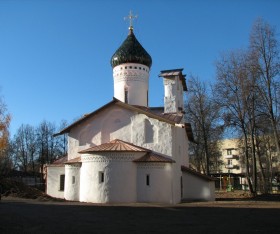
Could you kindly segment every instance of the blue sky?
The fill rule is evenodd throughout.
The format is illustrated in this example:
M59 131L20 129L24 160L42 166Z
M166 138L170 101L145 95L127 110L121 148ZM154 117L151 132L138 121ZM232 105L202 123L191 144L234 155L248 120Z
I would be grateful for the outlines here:
M158 76L161 70L177 68L183 68L187 77L191 74L198 76L202 80L212 83L215 79L215 62L223 52L246 47L248 44L250 31L253 23L257 18L261 17L280 32L280 1L274 0L168 0L62 0L0 0L0 94L4 99L12 116L12 120L10 128L12 135L23 124L30 124L36 126L43 120L59 123L63 118L70 123L75 119L84 114L92 111L112 100L113 94L113 84L112 69L110 65L110 58L126 37L128 32L128 22L123 21L131 9L139 17L134 23L135 34L139 41L152 57L153 61L150 76L150 106L163 106L163 86L162 81Z

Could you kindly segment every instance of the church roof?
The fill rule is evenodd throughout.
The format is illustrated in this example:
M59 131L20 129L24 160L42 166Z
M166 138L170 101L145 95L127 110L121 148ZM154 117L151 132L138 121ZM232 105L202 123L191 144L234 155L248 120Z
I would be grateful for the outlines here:
M56 160L52 163L47 166L55 167L59 167L64 166L64 163L68 161L67 160L68 156L66 156L68 155L64 156Z
M137 146L131 143L130 143L117 139L114 140L97 146L95 146L85 150L80 151L79 153L83 154L87 153L98 152L109 152L113 151L122 152L146 152L147 150L147 149Z
M181 167L181 171L184 172L191 174L207 181L215 181L216 179L216 178L208 176L194 170L189 168L190 167L182 166Z
M136 38L133 32L133 31L132 27L129 32L129 34L125 40L122 44L113 55L111 59L111 65L113 68L121 64L128 63L137 63L145 65L149 67L150 68L152 64L152 59L150 55L148 53L142 46Z
M171 163L176 162L170 158L167 157L159 154L150 150L133 144L128 142L117 139L116 139L106 143L83 150L78 153L83 154L88 154L96 152L145 152L147 153L143 156L139 158L134 160L134 162L138 163L145 162L156 162ZM66 162L69 163L70 161Z
M169 163L174 163L175 161L169 158L163 156L157 153L153 152L148 152L147 154L143 156L138 159L136 159L133 161L139 163L143 162L147 163L148 162L156 162L160 163L158 162Z
M70 164L81 163L81 157L77 157L77 158L72 159L65 162L65 164Z
M140 106L132 105L122 102L115 98L113 98L113 100L100 108L88 114L83 115L81 118L54 135L55 136L56 136L70 132L71 129L76 126L80 124L84 121L85 121L91 117L112 106L113 105L117 105L136 112L144 114L151 118L157 119L161 121L169 123L174 125L180 123L180 122L183 117L183 113L172 113L166 114L168 113L163 113L164 109L162 107L156 108L149 108Z
M149 107L139 106L133 105L136 107L150 113L155 114L167 120L172 121L176 123L180 123L183 117L183 113L182 112L180 113L174 112L176 113L164 113L164 107Z
M113 98L113 100L100 108L88 114L83 115L83 117L73 123L54 135L55 136L61 135L62 134L69 133L71 130L73 128L90 118L113 105L117 105L122 107L145 115L151 118L157 119L157 120L168 123L173 125L180 124L183 117L183 113L164 113L164 108L162 107L150 107L152 108L142 106L132 105L122 102L115 98ZM194 140L191 126L189 123L185 123L185 125L183 126L186 130L187 135L189 140L193 142L194 142Z

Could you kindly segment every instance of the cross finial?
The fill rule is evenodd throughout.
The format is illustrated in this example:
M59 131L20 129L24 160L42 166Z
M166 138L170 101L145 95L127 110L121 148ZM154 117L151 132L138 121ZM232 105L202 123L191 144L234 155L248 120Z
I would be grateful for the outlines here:
M133 15L131 10L130 9L129 15L126 17L124 17L125 20L129 20L130 22L129 30L132 31L133 31L133 20L137 18L138 16L137 15Z

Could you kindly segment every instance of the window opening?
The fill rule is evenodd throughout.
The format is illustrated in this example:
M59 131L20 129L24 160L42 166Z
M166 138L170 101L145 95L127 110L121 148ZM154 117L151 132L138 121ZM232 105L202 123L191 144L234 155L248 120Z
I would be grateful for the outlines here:
M103 183L104 181L104 172L103 171L99 171L99 183Z
M146 185L149 186L150 186L150 175L148 173L146 176Z
M65 183L65 174L61 174L63 175L60 175L60 185L59 189L60 191L64 191Z
M125 97L125 103L128 103L128 89L126 87L124 91L125 93L124 92Z

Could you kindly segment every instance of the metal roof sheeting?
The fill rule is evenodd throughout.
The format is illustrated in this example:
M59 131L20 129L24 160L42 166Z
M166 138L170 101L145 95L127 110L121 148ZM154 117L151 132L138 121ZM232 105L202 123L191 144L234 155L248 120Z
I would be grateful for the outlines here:
M154 152L150 152L145 155L139 158L140 159L136 159L133 161L138 163L145 162L156 162L160 163L158 162L169 163L174 163L175 161L171 159L158 154Z
M85 150L80 151L79 153L83 154L87 153L96 152L109 152L113 151L122 152L145 152L148 150L143 148L142 148L127 142L117 139L107 143L106 143L96 146L90 148Z

